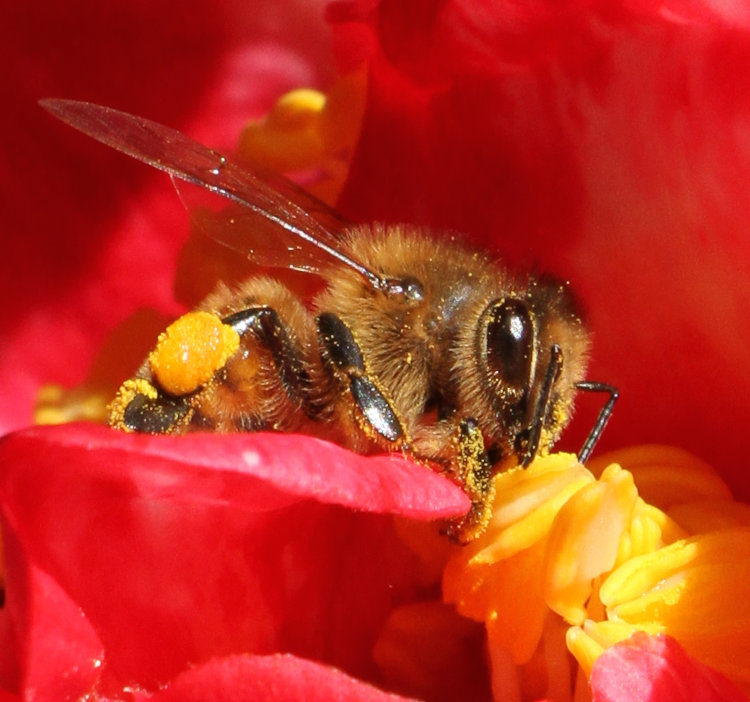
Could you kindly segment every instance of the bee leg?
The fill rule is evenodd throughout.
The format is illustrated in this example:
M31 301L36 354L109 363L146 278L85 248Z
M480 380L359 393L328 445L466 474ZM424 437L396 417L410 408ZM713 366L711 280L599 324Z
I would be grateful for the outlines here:
M485 448L483 436L476 421L468 417L459 423L455 435L456 459L455 470L464 490L473 503L469 511L463 518L452 523L447 531L452 538L463 543L469 542L481 534L486 528L491 517L494 498L494 484L492 480L493 469Z
M387 397L374 381L368 376L361 350L349 327L334 313L322 313L317 318L318 336L324 363L330 370L334 377L338 377L342 385L347 386L346 391L352 398L358 411L358 422L362 430L370 437L390 448L406 448L406 434L402 423Z
M490 519L494 499L493 464L486 450L482 433L477 422L470 417L462 420L448 419L420 426L415 431L413 445L414 453L421 458L444 466L447 474L463 488L473 505L465 516L452 522L446 530L450 537L456 541L466 543L477 537L485 530Z
M164 434L169 433L178 426L185 416L189 414L189 403L183 397L173 398L150 399L142 394L137 394L127 405L122 414L121 424L125 430L151 434Z
M307 383L307 376L298 352L292 343L285 327L276 311L270 307L258 306L244 309L224 317L222 322L233 327L241 337L251 333L255 339L266 347L270 352L280 377L282 385L290 400L304 408L306 399L304 389Z
M613 412L614 406L619 397L619 392L617 388L611 385L596 381L582 381L575 384L576 389L583 391L603 392L608 393L610 397L600 411L596 421L579 453L579 462L585 464L603 432Z

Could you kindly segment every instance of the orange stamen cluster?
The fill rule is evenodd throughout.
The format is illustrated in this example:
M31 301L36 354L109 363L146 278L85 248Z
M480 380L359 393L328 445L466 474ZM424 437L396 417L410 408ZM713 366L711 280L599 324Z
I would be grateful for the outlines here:
M238 153L240 158L280 173L298 173L315 170L318 176L306 184L306 189L324 201L331 203L335 201L346 179L350 158L358 137L364 112L366 91L366 77L363 71L357 71L340 78L326 95L311 89L296 89L282 96L264 119L248 123L240 138Z
M532 666L537 680L539 672L534 663L542 649L548 653L564 641L587 676L601 651L636 632L665 633L677 639L690 655L725 674L747 691L750 685L750 508L732 501L728 490L711 468L680 450L647 446L621 455L599 460L590 472L571 455L557 454L538 459L526 470L512 469L495 477L496 500L488 532L467 547L456 551L443 573L444 600L454 603L460 614L485 623L492 667L493 689L496 699L502 699L509 689L524 689L523 677ZM642 476L646 491L659 505L646 502L637 487ZM553 645L549 633L556 625L563 638ZM547 684L553 686L558 675L548 671ZM541 696L552 695L550 687L534 691ZM634 469L626 471L615 458Z

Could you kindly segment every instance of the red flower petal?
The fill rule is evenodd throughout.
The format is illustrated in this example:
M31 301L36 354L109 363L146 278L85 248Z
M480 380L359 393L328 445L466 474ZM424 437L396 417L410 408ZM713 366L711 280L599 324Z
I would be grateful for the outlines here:
M293 652L373 679L376 673L369 653L391 608L420 596L420 562L395 534L389 513L428 520L467 511L466 495L445 479L398 456L362 457L314 438L285 435L155 437L127 435L98 426L70 425L27 430L7 437L0 444L0 498L7 536L21 555L8 561L7 603L14 639L34 649L33 628L40 600L25 596L34 571L45 570L78 606L106 649L105 677L152 689L194 664L233 653Z
M395 702L408 699L397 695L389 694L354 679L334 669L288 655L269 656L237 656L211 661L182 674L167 686L165 690L149 698L155 702L210 702L230 699L238 702L264 700L271 702L283 702L344 700L355 702Z
M750 416L750 383L745 350L750 344L750 238L743 236L750 218L750 148L744 136L750 123L750 100L743 79L750 69L750 28L746 12L710 3L639 3L609 4L491 3L454 0L404 4L397 0L365 1L339 4L330 14L338 24L342 52L355 45L346 38L368 34L368 99L363 130L341 204L353 218L408 221L461 232L521 268L537 267L572 280L586 306L595 337L590 376L618 385L623 392L604 443L673 442L705 457L723 469L741 495L750 496L746 472L734 459L744 447L743 432L736 429L737 418ZM582 417L572 428L565 445L576 449L591 421Z
M513 263L538 263L576 281L597 334L594 372L624 394L607 440L672 440L721 462L742 447L742 433L731 428L750 409L744 350L749 342L750 252L742 235L748 218L747 104L748 18L711 3L628 3L621 6L457 2L356 2L340 13L340 43L370 60L370 103L344 206L353 214L376 219L401 219L464 231ZM91 657L102 642L108 653L101 679L151 687L178 676L188 665L239 652L286 651L344 667L348 672L375 679L368 654L378 628L395 605L412 600L422 589L413 557L394 534L387 513L446 514L458 508L451 498L410 483L426 474L395 467L408 485L392 479L384 464L365 479L314 440L224 442L196 437L187 460L177 453L177 442L116 438L79 428L14 436L1 449L5 474L0 489L10 543L7 614L0 616L2 680L20 679L55 689L55 676L82 665L71 680L84 689L89 683ZM9 151L0 169L0 190L6 204L2 296L0 427L27 423L35 388L43 381L79 382L108 329L146 303L168 314L176 309L170 287L178 240L186 220L166 181L51 122L34 105L46 95L82 97L142 113L191 132L214 146L234 144L238 123L286 88L319 81L326 47L310 1L257 4L226 2L208 11L198 2L182 6L178 19L169 6L45 2L43 13L16 3L0 27L0 50L14 71L2 118ZM65 629L70 651L56 650L54 637L37 633ZM361 459L363 471L398 459ZM57 670L33 667L43 654ZM49 606L65 594L56 620ZM70 608L80 606L86 620L78 622ZM736 476L735 487L748 485L745 474ZM19 659L6 658L14 641Z
M141 496L156 500L163 498L266 509L288 504L292 498L313 499L325 504L338 505L365 512L392 514L419 519L436 519L460 516L468 510L470 502L460 488L431 470L397 454L370 457L352 453L332 443L308 436L288 434L247 434L223 435L200 433L177 437L128 434L97 425L70 424L32 428L4 437L0 445L4 459L2 480L7 484L38 481L51 490L62 485L61 470L77 471L86 480L106 480L118 483L137 481ZM58 468L50 473L52 464Z
M627 640L610 648L597 659L592 671L591 684L594 702L632 702L636 700L655 700L667 702L747 702L748 698L724 677L689 657L673 638L666 636L650 636L640 632Z
M27 564L27 570L21 571L25 556L14 540L4 533L4 541L9 567L16 573L25 572L25 579L18 583L17 596L24 602L3 613L1 660L2 677L0 683L3 687L36 691L40 699L58 700L79 698L98 687L104 658L103 646L81 611L50 576L32 565ZM22 631L23 635L14 640L14 635Z

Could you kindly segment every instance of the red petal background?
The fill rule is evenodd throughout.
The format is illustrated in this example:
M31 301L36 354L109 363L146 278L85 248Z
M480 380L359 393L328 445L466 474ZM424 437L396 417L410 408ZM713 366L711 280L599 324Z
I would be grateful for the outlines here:
M347 677L338 671L288 655L266 656L254 656L231 657L220 661L215 661L191 670L180 676L165 691L153 696L154 702L209 702L230 699L240 702L254 702L260 699L273 700L277 702L296 702L300 700L326 702L335 699L357 702L397 702L406 698L389 694Z
M750 30L747 12L709 3L503 3L430 0L404 5L399 1L336 3L329 11L346 64L366 54L371 65L368 110L342 205L354 218L410 221L462 232L521 268L538 267L571 280L583 301L595 335L590 376L618 385L623 395L603 441L609 446L645 442L674 443L702 455L729 476L740 495L750 496L745 463L735 460L746 444L740 423L750 416L750 377L746 350L750 344L750 142L745 138L750 122L750 95L744 84L750 68ZM581 415L563 442L574 450L587 430L598 399L585 398Z

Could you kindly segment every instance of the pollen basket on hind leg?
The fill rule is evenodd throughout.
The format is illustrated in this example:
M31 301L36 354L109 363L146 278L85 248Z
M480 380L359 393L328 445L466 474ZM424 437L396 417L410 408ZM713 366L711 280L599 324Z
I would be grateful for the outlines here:
M213 379L194 399L196 413L193 422L195 428L225 432L271 430L297 430L304 423L308 404L309 389L307 381L310 371L313 343L313 330L308 311L299 299L279 281L265 277L256 277L246 281L235 289L222 286L202 304L202 308L218 316L240 334L239 348L215 374Z
M207 312L191 312L182 316L167 328L159 337L155 348L149 356L148 362L154 377L165 391L176 396L184 395L194 391L209 380L239 348L239 335L230 326L223 324L218 317Z

